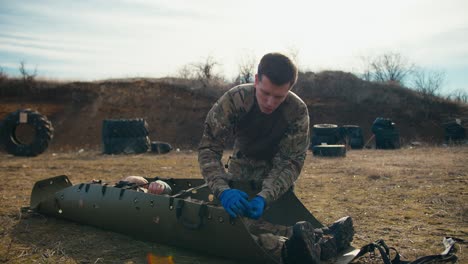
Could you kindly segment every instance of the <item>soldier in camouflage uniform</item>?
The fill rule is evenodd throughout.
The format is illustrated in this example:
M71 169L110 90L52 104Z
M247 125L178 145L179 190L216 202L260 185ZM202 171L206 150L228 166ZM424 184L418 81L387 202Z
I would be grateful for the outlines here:
M258 195L264 199L266 205L279 197L292 187L302 169L309 143L309 116L306 104L290 90L297 80L297 70L294 64L286 57L280 54L266 54L260 63L254 84L247 84L234 87L223 95L214 105L208 114L205 123L205 129L199 147L199 162L202 174L215 196L219 197L223 191L230 189L228 181L256 181L262 187ZM229 172L225 171L221 160L225 144L229 136L235 136L233 156L230 161Z
M268 205L279 198L287 191L292 188L302 169L309 145L309 113L306 105L297 95L290 91L297 79L297 69L290 59L280 53L271 53L265 55L260 61L254 84L246 84L237 86L229 90L213 105L206 118L204 132L199 147L198 161L204 178L214 195L219 198L224 208L232 217L245 216L252 219L259 219ZM263 247L280 258L284 242L293 235L292 227L276 227L263 221L247 221L252 230L269 230L255 237ZM230 185L232 181L245 182L258 187L258 192L255 197L249 200L247 195L243 190L231 189ZM221 161L226 142L234 136L234 145L233 154L229 161L227 173ZM317 254L313 252L308 254Z

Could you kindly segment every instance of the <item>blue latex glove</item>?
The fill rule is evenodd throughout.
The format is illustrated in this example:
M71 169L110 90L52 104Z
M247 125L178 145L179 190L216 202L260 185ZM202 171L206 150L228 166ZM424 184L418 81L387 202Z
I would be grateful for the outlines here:
M244 192L236 189L227 189L221 193L220 198L222 204L225 209L230 216L234 217L246 215L249 209L248 195Z
M264 198L260 196L256 196L256 197L249 201L249 206L248 217L254 219L259 219L262 215L264 210L265 204L265 200Z

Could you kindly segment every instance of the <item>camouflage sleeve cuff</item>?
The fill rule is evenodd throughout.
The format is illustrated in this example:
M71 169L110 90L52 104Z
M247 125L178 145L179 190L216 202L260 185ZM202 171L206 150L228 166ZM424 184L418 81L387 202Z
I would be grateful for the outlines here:
M227 183L223 184L222 183L218 183L210 189L212 190L212 191L216 198L217 197L219 199L222 192L228 189L230 189L229 185Z
M268 195L268 191L267 190L263 190L261 191L256 195L258 196L262 196L260 197L264 198L265 202L265 207L267 207L270 203L272 200L270 195Z

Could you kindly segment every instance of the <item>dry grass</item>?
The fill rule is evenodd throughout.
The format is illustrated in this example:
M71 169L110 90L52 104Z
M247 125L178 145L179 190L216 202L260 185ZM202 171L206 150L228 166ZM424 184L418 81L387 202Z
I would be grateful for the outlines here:
M435 148L428 147L393 151L372 150L350 151L346 158L326 159L309 156L296 188L297 195L311 212L324 223L329 223L345 215L351 215L354 219L356 231L354 245L358 247L382 237L389 246L395 246L406 259L414 259L419 256L439 253L444 249L441 243L443 236L454 236L466 239L468 232L468 162L468 147ZM175 263L234 263L187 251L136 240L129 237L83 225L38 215L21 215L20 207L28 206L30 192L35 182L48 177L67 174L74 184L90 180L94 178L114 183L124 176L135 175L188 178L200 178L195 153L182 152L159 156L150 154L127 156L108 156L86 151L82 153L47 153L35 158L23 158L0 154L0 177L2 181L0 188L0 262L22 263L144 263L148 251L160 255L174 255ZM467 245L458 245L460 263L468 263Z

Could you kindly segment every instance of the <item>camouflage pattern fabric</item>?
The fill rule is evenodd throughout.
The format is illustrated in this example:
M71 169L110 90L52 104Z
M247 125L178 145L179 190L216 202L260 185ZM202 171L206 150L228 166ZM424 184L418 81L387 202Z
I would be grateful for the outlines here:
M217 198L221 192L229 188L229 181L240 181L253 180L262 185L261 191L257 194L265 198L267 204L277 199L289 189L297 179L302 169L309 143L309 116L306 104L294 93L290 91L284 102L271 114L267 115L260 112L255 96L255 88L251 83L234 87L227 92L213 105L206 118L204 132L198 149L199 153L198 159L202 175ZM231 162L229 172L226 172L221 160L226 143L230 137L234 137L234 157Z
M281 255L284 244L292 234L292 227L283 226L281 225L275 225L261 219L257 220L247 219L249 218L243 218L243 222L249 230L254 240L266 251L273 256L276 260L281 260Z

